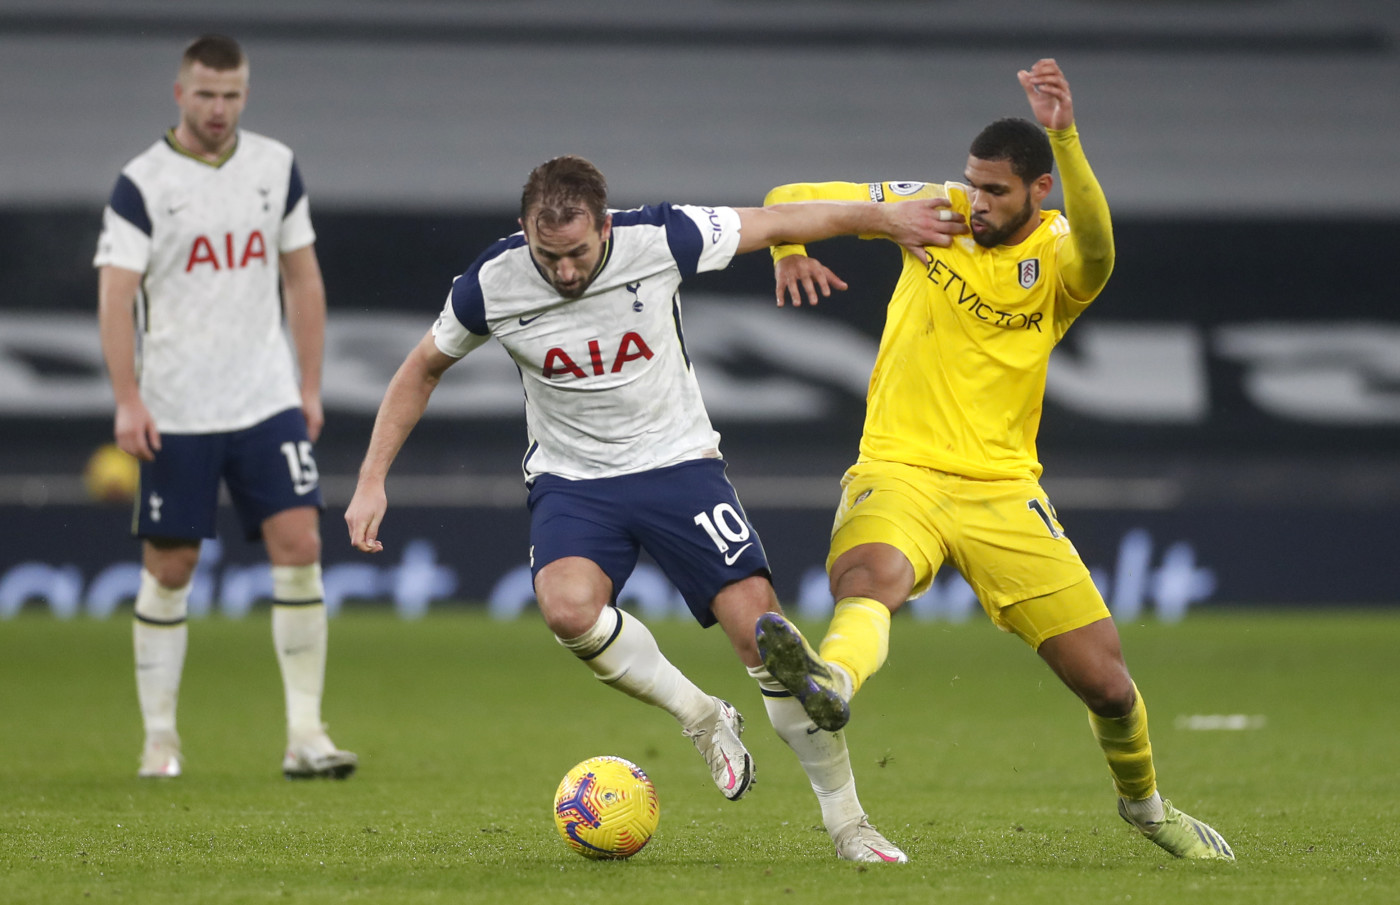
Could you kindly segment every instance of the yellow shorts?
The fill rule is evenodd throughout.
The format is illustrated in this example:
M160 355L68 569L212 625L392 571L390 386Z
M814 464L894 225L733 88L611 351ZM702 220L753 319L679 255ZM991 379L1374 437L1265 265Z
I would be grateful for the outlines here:
M985 611L1000 629L1018 634L1037 648L1042 640L1110 615L1074 546L1067 538L1042 487L1034 480L977 480L917 466L881 461L858 462L844 475L842 499L835 520L827 563L828 571L840 555L864 543L884 543L898 548L914 567L915 579L911 597L925 593L943 562L951 562L974 589ZM1083 583L1074 593L1058 594Z

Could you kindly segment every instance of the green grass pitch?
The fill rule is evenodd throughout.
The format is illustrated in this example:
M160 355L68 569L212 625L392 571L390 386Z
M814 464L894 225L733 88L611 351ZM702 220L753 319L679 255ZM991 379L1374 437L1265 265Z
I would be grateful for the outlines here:
M677 621L652 625L665 652L703 687L732 699L745 713L759 781L744 801L725 802L672 719L603 687L555 642L537 618L499 624L465 608L406 623L380 612L352 611L334 620L325 715L337 741L361 754L361 772L348 782L287 782L280 777L281 695L265 609L238 623L213 618L193 623L180 713L186 775L174 781L137 781L139 735L127 619L62 622L34 612L0 625L0 902L397 903L848 903L1392 903L1400 901L1400 730L1400 617L1394 611L1202 613L1178 625L1122 625L1126 654L1149 707L1161 789L1180 807L1216 826L1235 847L1237 865L1178 863L1130 831L1117 817L1107 774L1081 708L1027 649L979 619L963 626L896 620L889 663L856 700L849 737L863 804L876 824L910 853L911 865L865 867L836 860L799 767L768 726L759 696L718 633ZM648 770L660 793L662 825L649 847L628 862L591 863L566 850L550 820L550 797L566 769L589 755L628 757ZM1248 729L1190 729L1191 715L1244 715Z

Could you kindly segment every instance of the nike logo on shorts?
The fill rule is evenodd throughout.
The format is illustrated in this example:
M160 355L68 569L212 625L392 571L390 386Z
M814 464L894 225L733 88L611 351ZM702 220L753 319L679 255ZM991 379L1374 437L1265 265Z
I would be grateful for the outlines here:
M725 554L723 557L727 566L732 566L737 560L742 553L752 545L752 543L747 543L732 554Z

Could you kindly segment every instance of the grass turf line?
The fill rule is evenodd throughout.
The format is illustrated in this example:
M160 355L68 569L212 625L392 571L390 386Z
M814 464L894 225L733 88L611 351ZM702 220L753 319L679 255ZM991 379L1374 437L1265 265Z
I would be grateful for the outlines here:
M1118 820L1106 772L1079 705L1027 648L977 619L964 626L896 619L889 663L855 700L849 738L863 803L876 824L911 854L910 866L864 868L835 860L801 769L768 726L760 699L719 633L676 621L651 626L669 657L707 690L730 698L745 712L760 782L741 803L725 803L671 718L602 687L554 641L537 618L496 624L477 611L438 611L418 623L358 610L334 620L325 714L337 742L361 754L361 773L346 783L281 780L282 701L264 608L246 619L193 621L181 712L187 774L176 781L136 781L139 734L127 619L61 622L32 612L0 625L0 686L4 695L0 788L0 902L665 902L700 894L724 902L1036 902L1382 903L1400 897L1400 800L1393 790L1400 615L1383 611L1196 614L1180 625L1123 625L1126 654L1149 708L1161 788L1181 808L1215 825L1236 848L1238 865L1176 863ZM662 827L648 848L628 863L590 863L569 852L555 834L548 805L560 776L579 759L606 752L641 763L658 785ZM1191 713L1263 716L1262 729L1194 732L1176 723Z

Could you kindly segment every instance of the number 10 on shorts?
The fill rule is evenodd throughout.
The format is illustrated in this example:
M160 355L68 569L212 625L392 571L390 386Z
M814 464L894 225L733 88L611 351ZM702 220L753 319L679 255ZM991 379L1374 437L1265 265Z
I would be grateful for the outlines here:
M751 537L751 530L745 520L729 502L719 503L711 512L701 512L694 517L694 523L704 530L721 554L726 554L730 549L730 543L743 543Z

